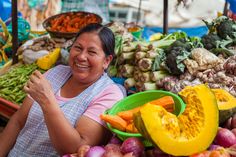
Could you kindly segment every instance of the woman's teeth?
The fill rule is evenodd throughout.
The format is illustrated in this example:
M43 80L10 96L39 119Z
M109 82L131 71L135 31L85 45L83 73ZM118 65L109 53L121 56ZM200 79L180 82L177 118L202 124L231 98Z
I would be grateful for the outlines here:
M87 67L89 66L85 65L76 64L77 67L82 68L89 68Z

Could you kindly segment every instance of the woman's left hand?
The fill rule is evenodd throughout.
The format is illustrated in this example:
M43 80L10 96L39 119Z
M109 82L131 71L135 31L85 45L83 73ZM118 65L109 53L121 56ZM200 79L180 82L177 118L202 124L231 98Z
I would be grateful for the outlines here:
M55 102L55 98L54 93L50 84L48 80L37 70L30 76L30 77L27 83L24 87L24 91L30 95L36 102L38 102L41 107L43 106L47 106L47 104L50 104Z

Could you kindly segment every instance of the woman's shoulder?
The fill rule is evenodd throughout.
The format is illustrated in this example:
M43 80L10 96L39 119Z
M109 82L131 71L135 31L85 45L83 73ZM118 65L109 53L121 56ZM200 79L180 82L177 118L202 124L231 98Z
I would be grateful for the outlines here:
M111 84L104 88L101 92L97 97L101 96L100 97L109 95L110 96L114 96L118 98L124 98L126 95L126 91L125 89L122 85L114 83L112 84Z

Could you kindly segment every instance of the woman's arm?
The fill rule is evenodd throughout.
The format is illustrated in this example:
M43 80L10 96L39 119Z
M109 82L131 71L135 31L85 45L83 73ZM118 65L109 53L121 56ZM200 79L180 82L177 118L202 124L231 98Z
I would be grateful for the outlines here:
M81 137L79 133L67 120L60 108L58 104L51 86L47 79L38 71L36 70L30 77L24 89L40 106L42 110L44 117L45 122L48 130L49 136L54 146L58 153L63 154L69 153L72 152L76 152L80 142L82 138Z
M18 110L10 119L2 133L0 135L0 156L7 156L8 153L15 143L17 137L22 128L24 127L28 114L33 102L33 100L28 97L27 96L24 100L22 105Z
M76 130L70 131L71 126L67 126L65 129L62 124L68 125L68 122L61 122L64 118L60 120L58 119L53 122L49 123L58 125L51 126L51 130L49 131L52 142L53 140L54 145L57 150L63 150L60 152L69 153L74 153L77 148L82 144L95 145L103 145L107 143L110 138L112 134L108 129L103 126L105 124L100 120L99 116L104 113L107 109L112 107L116 102L123 98L123 95L119 88L115 84L104 89L91 103L83 115L78 121L76 126ZM48 121L53 121L52 117L48 117ZM59 132L55 132L56 130L60 130ZM73 141L76 143L69 143ZM59 116L53 116L57 118ZM58 127L58 129L54 128Z
M31 75L30 79L24 89L36 102L40 105L43 112L45 122L48 130L49 136L51 140L53 145L59 154L60 153L61 155L65 154L77 152L78 147L83 144L96 145L101 144L110 132L100 124L86 116L82 116L78 121L75 129L66 118L60 108L58 104L49 82L46 79L38 70Z
M69 123L60 111L55 111L54 113L52 112L48 112L44 114L45 121L47 124L49 135L52 142L55 148L61 155L70 153L74 153L77 152L79 146L85 144L92 145L96 145L103 144L102 142L108 141L109 137L111 137L111 133L104 127L100 124L93 120L85 116L80 117L79 121L78 121L76 129Z

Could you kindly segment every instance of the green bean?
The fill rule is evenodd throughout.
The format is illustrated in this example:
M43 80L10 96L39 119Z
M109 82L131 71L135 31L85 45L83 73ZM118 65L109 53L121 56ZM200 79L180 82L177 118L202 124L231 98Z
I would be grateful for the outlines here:
M18 104L22 103L23 100L26 95L24 91L23 92L23 88L29 78L30 75L37 69L37 65L35 64L31 64L27 65L21 65L13 68L8 72L0 77L0 97L4 97L3 98ZM45 72L43 71L39 69L42 73Z

